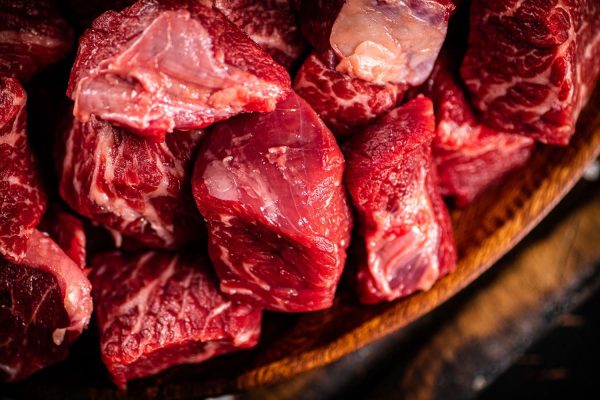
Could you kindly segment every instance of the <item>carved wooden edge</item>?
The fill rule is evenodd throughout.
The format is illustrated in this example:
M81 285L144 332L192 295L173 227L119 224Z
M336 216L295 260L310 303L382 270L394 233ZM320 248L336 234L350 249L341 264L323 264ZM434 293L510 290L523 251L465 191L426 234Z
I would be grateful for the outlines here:
M495 222L493 229L488 229L476 246L471 246L465 251L453 273L441 279L428 292L421 292L391 304L385 311L327 345L250 370L237 377L234 383L224 384L223 389L240 391L276 382L299 373L328 364L401 328L433 309L471 283L506 253L532 229L559 202L581 177L585 169L600 153L600 89L594 95L578 124L578 130L569 147L561 148L546 146L540 151L538 161L525 167L526 171L523 177L527 179L527 186L518 185L520 175L515 175L503 185L502 191L509 198L495 197L502 199L502 204L490 210L495 216L510 213L510 218ZM454 215L454 221L460 224L460 220L479 213L476 207L487 202L478 200L475 206ZM536 165L543 168L543 173L530 169ZM487 200L488 204L495 194L491 193ZM529 196L523 200L524 193Z

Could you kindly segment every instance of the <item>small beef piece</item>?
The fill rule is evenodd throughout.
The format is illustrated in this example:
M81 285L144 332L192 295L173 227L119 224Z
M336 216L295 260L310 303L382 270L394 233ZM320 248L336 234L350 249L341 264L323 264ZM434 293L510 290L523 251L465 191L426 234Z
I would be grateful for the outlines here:
M227 18L246 33L251 39L272 56L274 60L288 69L294 65L303 54L307 44L297 25L288 0L213 0L214 7L221 11Z
M529 159L534 148L534 139L520 135L503 133L481 125L476 119L458 77L458 64L451 59L449 52L443 52L437 62L433 72L426 85L425 94L433 100L436 111L437 129L433 147L433 154L437 167L440 189L443 196L450 196L454 198L456 205L462 207L467 205L479 194L525 164Z
M368 304L389 301L408 295L418 290L428 290L438 278L453 270L456 257L449 216L436 185L436 176L431 151L435 125L432 102L428 99L420 96L401 107L392 110L374 124L352 138L348 145L345 181L359 216L359 232L363 240L361 244L364 257L359 264L358 289L361 302Z
M94 269L90 277L93 284L93 293L100 336L102 358L117 385L124 389L127 381L155 374L172 366L187 363L198 363L218 355L255 346L259 338L261 323L261 309L228 300L218 291L218 284L205 257L200 255L183 254L179 255L162 252L148 252L129 255L117 252L99 254L93 261Z
M73 33L71 27L60 16L55 6L51 0L0 0L0 76L15 77L22 80L28 80L41 69L60 60L68 54L71 48L73 40Z
M92 311L91 286L83 271L46 234L36 230L32 234L27 243L26 253L20 264L15 264L0 257L0 380L13 381L23 379L42 368L64 359L68 353L68 345L74 341L88 324Z
M500 131L526 135L548 144L567 145L572 134L580 111L591 94L600 73L600 2L596 0L585 0L564 2L531 0L473 0L470 15L470 31L467 52L462 65L461 72L475 106L481 113L485 124Z
M303 0L300 4L300 17L302 30L305 36L320 54L331 49L336 53L339 62L336 66L337 71L377 84L394 83L416 85L423 83L430 73L446 35L449 18L455 7L455 2L451 0L418 0L402 1L360 0Z
M26 130L26 92L15 78L0 78L0 254L10 261L18 262L25 256L28 240L41 219L46 207L47 200L36 161L28 144Z
M161 143L149 141L92 116L86 124L74 120L64 139L58 142L65 148L60 148L57 156L60 182L60 195L77 212L110 229L132 238L148 246L164 248L177 248L202 237L203 229L200 216L195 207L191 192L191 177L194 159L203 136L202 130L186 133L176 132L167 134L165 141Z
M45 214L38 228L40 230L49 234L50 236L73 261L82 269L86 267L86 259L87 255L86 248L86 234L82 220L66 211L56 204L52 204Z
M335 56L331 50L328 54L320 57L315 53L308 57L298 72L294 81L294 91L308 102L337 137L342 138L363 127L380 115L393 108L404 93L405 86L393 84L377 85L357 78L353 78L335 70Z
M79 48L69 83L68 94L75 102L74 115L82 122L87 122L92 114L157 141L162 141L166 132L199 129L242 112L268 112L274 109L278 100L286 96L290 86L290 79L285 69L277 64L219 11L194 0L141 0L121 12L108 11L94 21L92 28L86 31L80 40Z
M211 133L196 164L193 179L193 193L199 209L207 222L209 234L209 252L221 282L221 290L232 299L247 302L270 310L296 312L320 310L331 306L337 284L343 269L350 237L351 218L342 184L344 159L334 137L306 102L293 93L271 113L240 116L219 124Z

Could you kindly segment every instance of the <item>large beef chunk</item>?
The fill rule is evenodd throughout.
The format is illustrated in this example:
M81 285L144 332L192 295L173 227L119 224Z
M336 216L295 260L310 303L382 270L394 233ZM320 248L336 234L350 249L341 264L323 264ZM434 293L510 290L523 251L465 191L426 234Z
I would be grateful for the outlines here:
M91 286L82 269L72 261L48 235L37 230L32 233L27 243L26 254L19 265L0 258L0 379L11 381L22 379L42 368L65 358L68 352L68 345L78 337L89 321L92 311Z
M330 307L344 265L350 234L350 216L342 183L344 160L332 134L305 101L293 93L271 113L240 116L219 124L212 132L196 164L193 180L193 191L198 207L205 218L209 229L209 252L221 282L221 290L232 299L248 302L271 310L286 311L312 311Z
M327 55L318 56L315 52L307 58L295 77L293 89L308 102L337 137L342 138L363 127L380 115L393 108L404 93L404 86L395 84L378 85L356 78L352 78L345 74L335 70L336 58L331 50Z
M44 216L38 228L47 233L74 262L82 269L86 267L87 263L87 248L86 250L87 241L86 234L82 220L66 211L56 204L52 204Z
M12 78L0 78L0 254L9 260L18 262L25 256L28 240L41 219L46 207L46 195L43 189L38 167L27 141L26 126L26 93L17 80Z
M414 85L421 84L430 73L445 37L450 15L456 7L452 0L418 0L402 1L360 0L302 0L299 5L302 31L319 53L332 49L338 57L337 70L350 76L378 84L395 83Z
M197 363L220 354L252 347L257 343L260 332L261 309L228 300L218 291L218 284L204 256L186 254L178 255L161 252L150 252L128 255L118 252L99 254L93 261L94 269L90 277L94 287L93 292L100 335L102 357L116 384L124 388L127 381L157 373L169 367L184 363Z
M301 57L306 47L306 43L297 25L288 0L213 0L214 7L221 11L227 18L246 33L251 39L272 56L274 60L288 69Z
M453 197L457 206L466 206L479 194L500 181L511 172L523 166L530 157L534 146L533 139L521 135L498 132L479 123L472 110L458 76L458 64L448 52L443 52L437 62L433 72L425 87L425 92L434 102L437 123L436 136L433 143L433 153L438 173L440 190L443 196Z
M56 8L51 0L0 0L0 76L9 76L18 78L22 80L28 80L39 70L59 60L68 54L72 46L73 36L72 30L65 20L61 18Z
M74 114L80 121L87 122L92 114L161 142L166 132L201 128L241 112L272 111L277 103L289 91L290 79L285 70L274 61L221 13L199 1L187 0L141 0L121 12L108 11L94 21L93 25L81 38L68 89L68 95L75 101Z
M596 0L584 0L563 2L543 0L501 0L497 1L475 0L471 4L469 47L462 66L461 73L476 107L482 114L486 124L497 130L530 136L545 143L566 145L574 131L575 124L580 111L593 89L600 69L600 3Z
M75 120L60 144L58 163L61 196L77 212L108 228L149 246L164 248L176 248L199 238L203 231L201 220L193 201L190 184L193 162L203 135L202 131L184 133L178 132L167 134L164 142L160 143L149 141L92 116L85 124Z
M435 125L432 102L427 98L420 96L401 107L391 111L374 124L352 138L348 145L345 181L359 216L359 232L362 237L361 249L362 253L357 280L360 300L365 303L374 303L391 300L408 295L416 291L429 289L437 279L453 269L456 257L448 212L437 189L435 171L431 151Z

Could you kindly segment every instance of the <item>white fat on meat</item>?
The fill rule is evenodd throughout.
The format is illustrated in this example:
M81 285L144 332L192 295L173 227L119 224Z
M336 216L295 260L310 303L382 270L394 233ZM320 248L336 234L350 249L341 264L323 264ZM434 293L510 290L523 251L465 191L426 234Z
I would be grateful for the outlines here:
M330 37L330 43L340 60L336 69L350 76L378 84L393 83L407 83L411 85L420 85L429 76L446 35L447 25L446 17L447 9L436 1L421 1L418 9L412 8L410 2L399 0L378 1L374 0L346 0L333 26Z

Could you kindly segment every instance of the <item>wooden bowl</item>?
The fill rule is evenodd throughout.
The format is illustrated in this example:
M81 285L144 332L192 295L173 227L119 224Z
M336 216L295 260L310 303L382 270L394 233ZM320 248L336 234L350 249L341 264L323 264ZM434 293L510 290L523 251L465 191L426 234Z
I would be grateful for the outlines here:
M478 277L528 233L557 203L581 177L586 166L596 158L600 151L600 87L579 118L577 131L569 147L539 146L532 159L524 169L516 173L499 187L486 193L469 207L452 215L459 255L459 262L456 271L437 282L432 289L391 303L374 306L359 305L351 291L341 286L333 308L321 312L291 315L266 313L263 333L259 346L253 350L229 355L201 364L175 367L155 377L131 382L127 393L119 392L111 383L99 360L93 326L81 341L75 345L68 360L41 372L24 382L0 387L17 396L53 398L138 398L155 397L181 399L235 392L275 382L334 361L405 326L444 302Z

